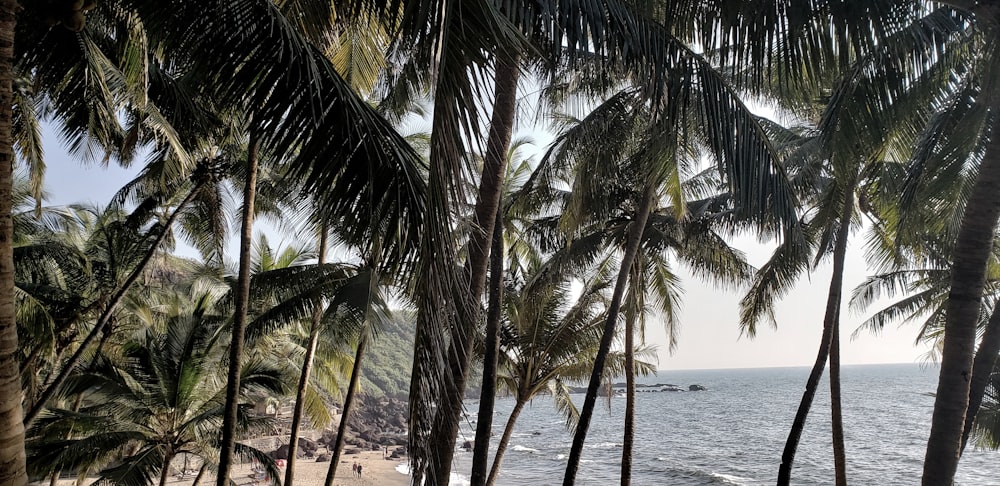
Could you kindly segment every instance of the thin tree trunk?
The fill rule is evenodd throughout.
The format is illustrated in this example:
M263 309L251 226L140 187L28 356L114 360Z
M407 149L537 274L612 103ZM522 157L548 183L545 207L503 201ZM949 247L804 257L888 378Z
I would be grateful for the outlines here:
M208 467L203 460L203 463L198 472L191 486L200 486L201 482L206 474Z
M498 210L494 227L490 256L489 295L486 325L485 350L479 409L478 413L476 433L474 441L473 462L470 482L474 486L481 486L486 483L489 446L492 433L492 420L495 407L495 399L497 387L497 373L499 350L499 329L502 312L503 274L503 234L502 211Z
M654 189L651 185L645 189L644 198L640 206L635 219L629 226L628 237L611 302L607 312L607 316L599 349L595 361L587 392L574 437L563 482L564 486L574 486L586 437L596 402L597 394L602 380L605 364L615 332L622 300L632 265L638 252L645 226L654 203Z
M435 445L428 460L432 465L435 484L448 484L462 411L462 406L471 358L474 330L479 320L479 304L485 285L489 254L489 248L503 185L503 179L506 169L506 152L511 138L516 107L516 92L520 73L517 55L499 55L495 71L495 100L475 211L475 224L479 231L472 231L468 245L469 291L465 304L470 306L469 312L463 312L451 331L452 338L447 357L454 382L453 388L442 395L429 442Z
M1000 351L1000 306L994 306L992 313L977 349L974 361L972 379L970 387L969 400L964 427L960 453L964 451L970 435L987 387L996 364L997 356Z
M850 189L845 192L841 215L841 222L834 248L833 269L825 313L823 330L819 350L807 382L782 454L782 461L779 468L777 484L781 486L790 484L792 465L808 414L829 356L834 334L839 325L839 315L842 293L844 266L847 244L850 232L850 224L854 203L854 192ZM850 183L849 188L853 188L854 184Z
M351 377L347 392L345 397L343 410L338 428L335 444L330 463L324 484L326 486L332 486L343 449L347 426L361 375L361 364L364 356L368 338L367 334L362 334L359 340L352 369Z
M254 214L260 143L255 132L252 128L248 145L247 171L243 197L238 278L234 294L234 311L225 407L223 416L222 439L220 446L220 456L217 477L217 486L229 486L236 440L237 415L240 395L240 385L250 286L250 271Z
M166 486L169 479L170 466L172 458L172 455L168 454L164 457L162 465L159 483L159 486Z
M635 401L636 397L635 380L635 361L634 352L635 348L634 335L638 309L626 309L625 324L625 351L626 405L623 432L623 445L620 478L620 485L625 486L631 485L632 455L634 444L635 422ZM639 263L641 258L637 255L632 265L632 292L642 291L634 285L638 280L638 275L641 270ZM634 294L633 299L638 298Z
M14 288L12 192L14 160L12 142L13 69L14 37L18 4L17 0L0 0L0 485L22 486L27 484L26 460L22 402L23 392L20 379L19 360L20 354L15 315Z
M955 247L951 279L951 288L946 308L946 321L939 379L923 471L922 484L926 486L946 486L952 484L959 460L966 413L969 405L976 331L985 279L985 272L1000 213L1000 124L995 123L974 187L966 205ZM995 111L999 106L991 106Z
M28 427L44 408L46 404L64 383L97 335L103 332L113 316L115 310L126 294L141 275L158 250L159 246L166 237L170 228L176 220L180 213L198 193L204 183L198 183L178 205L166 221L161 232L157 235L147 252L110 299L93 327L54 379L44 387L43 391L29 409L24 418L24 425ZM107 339L107 333L102 338L102 343Z
M837 486L847 486L846 471L846 456L843 427L841 386L839 322L840 314L838 310L831 340L830 359L830 372L831 422L832 444L835 467L835 478Z
M512 410L507 422L496 451L493 463L486 482L486 486L493 486L498 476L504 456L509 444L515 424L519 416L528 400L518 397L517 402Z
M299 430L303 414L305 398L308 387L315 354L318 345L319 335L323 313L323 305L317 305L312 317L308 342L302 366L292 418L286 471L284 485L292 486L294 481L294 468L298 446ZM318 254L318 264L322 266L326 261L329 227L325 216L321 223Z

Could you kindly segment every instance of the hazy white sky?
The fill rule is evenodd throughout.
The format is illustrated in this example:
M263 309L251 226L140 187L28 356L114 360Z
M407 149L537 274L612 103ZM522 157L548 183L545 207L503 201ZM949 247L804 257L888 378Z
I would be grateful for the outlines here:
M647 332L647 339L660 345L659 369L697 369L787 366L812 366L818 347L830 275L830 265L826 264L798 284L777 306L778 328L761 327L755 340L740 336L738 325L738 304L741 294L736 291L722 291L693 277L684 277L685 296L683 303L679 344L673 356L667 353L663 328L651 320ZM868 315L857 315L846 309L850 291L866 277L866 270L861 245L862 237L856 234L848 254L842 321L842 364L909 363L922 361L929 348L925 345L914 346L917 328L915 324L888 327L878 337L866 332L854 341L849 335ZM46 187L50 195L47 205L59 205L80 202L106 204L112 194L137 173L141 163L127 171L115 166L106 169L95 166L84 167L80 162L66 154L53 131L46 131L44 139L48 169ZM772 248L747 239L737 245L747 253L751 263L758 266L767 260ZM272 244L292 238L274 237Z

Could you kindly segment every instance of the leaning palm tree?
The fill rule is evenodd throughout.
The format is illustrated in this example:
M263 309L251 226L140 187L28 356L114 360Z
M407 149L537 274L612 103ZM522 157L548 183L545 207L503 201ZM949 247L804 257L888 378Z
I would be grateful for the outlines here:
M574 299L569 279L558 272L558 257L548 264L535 258L508 273L502 330L499 382L502 388L514 397L515 403L500 439L486 484L491 485L496 482L509 441L519 415L533 398L544 393L551 393L558 409L566 414L567 426L575 426L578 413L570 398L567 382L582 381L589 375L590 366L600 342L607 300L607 265L597 271ZM625 369L625 352L611 353L605 365L607 376L619 376ZM638 369L642 374L654 372L654 364L640 361Z
M839 344L844 259L851 227L858 224L858 208L871 210L878 191L886 191L900 171L898 160L907 154L913 134L917 133L948 86L940 81L947 76L951 59L929 68L915 62L897 67L892 76L881 76L880 68L887 60L910 56L916 59L934 59L950 36L958 36L951 12L935 11L892 36L883 46L858 59L840 76L815 130L807 139L800 139L788 156L789 171L799 178L798 186L808 190L801 196L809 205L806 220L810 244L814 247L813 262L817 265L826 255L833 254L833 270L824 317L823 331L818 353L785 445L778 477L779 483L787 485L799 440L821 376L829 358L834 452L837 485L846 484L846 466L840 405ZM782 244L756 278L753 287L741 304L743 330L752 336L759 319L770 310L769 300L786 291L797 275L806 269L812 251L793 239ZM795 137L776 128L773 132L777 138L787 140Z
M156 477L160 486L167 484L173 459L186 455L194 456L213 469L217 467L219 441L213 430L220 426L225 399L225 372L219 365L224 355L225 319L214 311L214 299L209 295L196 296L183 307L164 306L167 310L152 327L136 330L133 337L119 346L119 351L102 355L91 369L72 378L70 388L83 395L83 405L78 411L50 408L30 430L29 449L32 455L32 474L47 474L54 470L78 470L82 468L102 468L99 480L111 484L150 484ZM265 361L256 360L246 363L243 372L243 394L254 392L281 394L287 391L286 376ZM278 470L268 455L251 447L242 446L238 451L242 456L265 464L273 484L278 484ZM241 434L272 430L275 426L267 418L255 418L241 414Z
M210 6L201 3L196 7L185 1L152 3L127 1L98 3L96 15L73 15L72 31L88 30L88 34L114 31L109 46L130 42L150 50L121 49L82 57L80 47L92 48L98 44L84 42L73 32L52 29L46 24L49 2L33 2L20 16L19 45L30 46L38 56L25 58L23 72L52 67L69 67L79 80L104 79L95 74L93 63L123 57L135 60L144 68L130 72L139 83L129 86L127 99L135 102L154 101L154 105L180 111L186 106L174 97L173 87L154 92L143 82L160 78L145 71L150 52L187 74L198 94L212 101L214 113L247 114L252 106L253 133L265 133L259 138L265 152L281 159L286 154L296 154L292 164L297 175L305 175L310 188L325 187L335 189L323 193L324 206L347 217L345 221L356 237L377 232L416 235L416 230L387 230L391 226L415 228L419 221L421 180L415 168L418 162L414 153L374 111L353 95L323 56L298 33L272 4L266 2L221 0ZM226 437L220 485L228 480L239 373L234 371L228 419L222 433ZM118 106L111 102L102 113L111 113L100 119L106 132L114 136ZM15 18L12 13L3 35L14 34ZM0 349L0 364L15 370L14 363L6 363L6 349ZM310 173L313 162L330 160L337 164L318 164L323 170ZM378 179L372 179L371 164L384 167ZM199 36L184 35L178 25L190 26ZM393 244L386 244L386 255L398 255ZM77 124L66 132L74 137L81 132ZM15 336L15 330L0 326L7 336ZM404 178L392 181L384 175L392 173ZM52 77L46 82L61 83L62 77ZM370 182L370 197L361 194ZM214 75L219 72L228 73L224 80ZM207 6L216 14L203 15ZM77 91L77 100L89 99ZM22 481L19 471L10 475ZM53 53L65 55L55 60ZM382 227L371 227L372 220ZM336 143L329 143L333 133Z

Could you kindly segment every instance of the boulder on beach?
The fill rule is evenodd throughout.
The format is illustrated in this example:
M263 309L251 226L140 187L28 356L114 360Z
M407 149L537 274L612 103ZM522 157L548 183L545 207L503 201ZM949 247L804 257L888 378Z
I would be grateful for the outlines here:
M463 450L468 451L472 450L474 446L473 441L469 440L467 440L463 442L462 447Z
M693 384L689 386L689 391L705 391L708 389L703 386L698 384Z
M320 463L325 462L329 462L331 459L329 455L325 453L323 453L316 457L316 458L315 462Z

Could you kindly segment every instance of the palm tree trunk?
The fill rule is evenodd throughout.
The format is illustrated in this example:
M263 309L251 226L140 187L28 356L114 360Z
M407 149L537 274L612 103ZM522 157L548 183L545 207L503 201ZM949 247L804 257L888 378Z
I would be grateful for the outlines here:
M992 313L977 349L974 361L972 379L970 386L969 399L963 433L960 453L964 450L970 435L992 373L997 360L997 356L1000 351L1000 306L994 306Z
M14 0L0 0L0 485L22 486L28 483L24 437L22 398L23 394L18 363L20 354L15 315L14 288L12 192L14 159L12 143L13 67L13 48L18 2Z
M939 379L923 471L922 485L944 486L952 484L959 460L966 413L969 403L976 332L985 278L985 272L1000 211L1000 125L995 123L979 171L977 179L966 205L955 247L951 279L951 288L946 308L945 330ZM1000 106L992 106L995 112Z
M162 462L160 478L159 482L159 486L166 486L169 479L170 466L172 458L172 454L166 454Z
M635 348L634 337L634 329L638 309L626 309L625 328L625 362L626 394L626 405L623 432L623 447L621 465L620 482L622 486L627 486L631 484L632 454L634 444L635 422L635 401L636 397L635 382L635 361L634 352ZM640 259L637 255L632 265L633 292L640 290L633 287L638 280L638 275L640 271Z
M837 486L847 486L846 471L846 456L843 427L841 386L839 332L839 310L835 323L831 340L830 359L830 371L831 421L832 443L835 467L835 478Z
M850 222L853 214L854 198L852 182L845 191L839 227L834 249L833 269L824 319L824 325L819 350L810 374L783 451L777 482L778 486L786 486L790 483L791 469L804 426L830 353L834 334L839 325L839 314L842 292L844 267L847 243L850 232Z
M303 414L306 393L308 388L315 353L318 345L319 335L323 313L323 305L317 305L312 317L310 332L305 355L303 361L292 418L286 471L284 485L292 486L294 481L294 468L298 446L299 430ZM319 239L318 258L318 264L322 266L326 261L329 227L327 218L324 217L321 224Z
M158 250L160 245L167 235L171 227L181 212L194 198L204 184L200 181L185 197L178 205L165 222L161 231L156 237L143 257L112 296L91 330L53 380L45 386L42 392L26 413L24 419L24 426L29 426L43 409L47 403L63 384L98 334L104 332L113 315L115 310L126 294L141 275ZM108 334L106 333L101 342L107 339Z
M474 441L473 462L471 476L471 485L481 486L487 482L486 471L490 440L492 433L492 420L495 407L495 399L497 387L497 373L499 350L499 329L502 311L501 307L503 288L503 234L502 211L498 210L494 227L490 257L490 273L488 310L486 323L485 350L479 409L477 417L476 435Z
M524 407L527 403L527 399L518 396L516 403L510 414L496 451L493 463L486 482L486 486L493 486L498 476L504 456L509 444L515 424Z
M452 389L442 395L430 440L436 446L430 453L430 462L435 465L433 473L437 484L448 484L461 417L462 407L472 351L474 329L479 318L479 303L485 286L490 244L506 171L506 152L511 138L516 107L517 86L520 73L518 56L507 54L498 56L495 71L495 100L475 211L475 220L477 231L472 231L468 245L469 255L470 283L467 302L471 309L452 329L450 351L447 355L454 382Z
M611 302L607 312L607 316L599 349L596 357L587 392L574 437L563 482L564 486L574 486L584 444L594 409L606 361L615 332L622 300L632 265L636 257L646 224L654 202L654 189L651 184L646 189L635 220L629 226L628 237Z
M260 142L255 131L251 129L248 151L246 180L243 195L239 265L238 275L234 298L234 312L225 405L223 417L222 438L220 446L220 456L217 477L217 486L229 486L236 440L237 417L245 333L246 329L250 286L250 271L255 200Z
M344 402L344 407L342 412L337 434L328 472L325 479L324 486L333 486L337 468L343 449L347 426L351 410L352 410L355 396L361 376L361 364L364 356L368 338L367 334L362 334L359 340L352 369L351 376Z
M198 473L195 478L191 486L200 486L201 482L206 474L208 467L208 465L203 462L202 466L199 469Z

